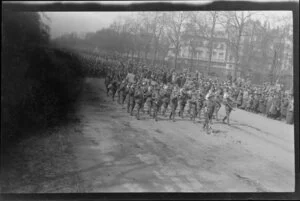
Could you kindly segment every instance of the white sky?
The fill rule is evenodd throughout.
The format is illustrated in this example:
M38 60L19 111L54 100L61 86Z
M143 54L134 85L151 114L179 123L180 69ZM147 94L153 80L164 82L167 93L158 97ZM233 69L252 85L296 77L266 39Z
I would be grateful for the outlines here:
M50 31L51 37L56 37L66 33L75 32L81 33L90 32L94 32L102 28L107 27L113 22L113 20L119 16L123 16L130 15L132 12L44 12L50 18L50 22L46 23L50 25Z
M135 12L44 12L51 20L46 22L50 27L50 34L52 38L59 36L66 33L74 32L83 33L90 32L94 32L102 28L107 27L118 17L125 17L130 15ZM263 11L258 12L268 17L272 26L277 22L277 18L283 16L288 15L292 16L291 11ZM263 17L260 15L258 15L254 18L260 19Z

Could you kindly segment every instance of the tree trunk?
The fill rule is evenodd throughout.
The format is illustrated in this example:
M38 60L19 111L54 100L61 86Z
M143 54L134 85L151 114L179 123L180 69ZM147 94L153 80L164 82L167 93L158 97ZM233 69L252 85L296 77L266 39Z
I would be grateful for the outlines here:
M155 39L155 43L154 54L152 64L154 64L154 60L156 62L157 53L158 45L158 41L159 40Z
M215 28L216 20L216 10L215 13L213 15L213 19L212 28L210 33L209 48L209 57L208 66L207 73L211 72L210 71L211 65L212 56L213 48L213 37Z
M178 51L178 46L176 46L175 57L175 67L174 67L176 71L177 65L177 61L178 53L179 49Z
M236 46L236 55L234 69L234 78L232 79L236 79L237 75L238 64L239 60L239 49L241 37L242 32L241 30L239 31L238 40Z

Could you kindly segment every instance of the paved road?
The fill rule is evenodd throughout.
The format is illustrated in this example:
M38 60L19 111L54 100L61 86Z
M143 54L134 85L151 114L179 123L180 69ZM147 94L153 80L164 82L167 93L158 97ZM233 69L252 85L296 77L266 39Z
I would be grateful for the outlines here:
M194 124L186 118L180 119L174 123L170 121L165 117L156 122L144 114L139 121L127 114L126 110L106 96L104 88L104 81L100 79L87 78L85 84L83 95L79 103L80 107L77 114L81 123L77 125L76 132L72 138L74 156L80 179L80 189L84 192L177 192L270 192L278 191L287 192L294 191L294 143L293 126L258 115L239 110L232 112L231 127L216 121L213 126L214 132L209 136L202 131L202 121ZM221 108L221 118L224 114L224 108Z

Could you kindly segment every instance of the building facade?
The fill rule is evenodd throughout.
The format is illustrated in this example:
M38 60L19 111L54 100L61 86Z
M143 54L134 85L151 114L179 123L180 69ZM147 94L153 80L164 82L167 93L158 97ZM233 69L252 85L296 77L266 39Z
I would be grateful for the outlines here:
M181 38L180 48L178 52L177 59L177 68L188 68L192 71L206 71L209 65L209 56L210 52L209 45L209 38L202 36L197 36L189 34L184 34ZM212 75L215 75L219 77L225 77L229 74L233 73L235 62L233 54L228 46L228 41L224 32L216 32L220 34L215 34L212 45L212 52L211 63L209 71ZM175 54L176 50L174 46L170 45L168 53L166 60L170 62L172 66L175 66Z

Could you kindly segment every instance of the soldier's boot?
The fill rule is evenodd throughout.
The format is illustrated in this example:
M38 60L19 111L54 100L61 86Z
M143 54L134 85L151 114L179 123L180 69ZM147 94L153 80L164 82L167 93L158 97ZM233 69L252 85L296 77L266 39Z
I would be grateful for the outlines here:
M153 110L152 115L151 115L154 120L155 117L156 109L154 107Z
M224 124L225 122L225 121L227 117L228 116L225 116L222 121Z
M127 103L127 113L129 113L130 107L130 103Z
M120 104L121 104L121 95L119 93L118 96L117 103Z
M134 105L133 107L132 105L130 112L130 116L133 116Z
M227 121L228 126L229 124L229 116L228 114Z
M171 112L169 116L169 120L171 120L173 112Z
M142 110L143 114L145 114L144 103L142 106Z
M165 105L162 110L162 116L165 116L166 110Z
M155 117L155 121L158 121L158 115L156 111Z
M193 123L196 123L196 119L197 113L195 109L193 112Z
M216 121L218 121L218 111L217 110L215 115L216 117Z
M209 134L211 133L211 126L208 124L207 126L206 133Z
M140 113L139 115L140 111L140 108L138 108L137 111L137 115L136 116L137 120L140 120Z
M175 121L175 111L174 110L172 117L174 123Z
M122 105L124 105L126 99L126 95L125 97L123 97L122 101Z

